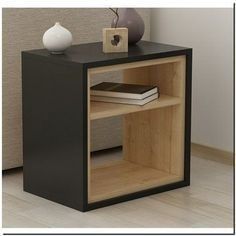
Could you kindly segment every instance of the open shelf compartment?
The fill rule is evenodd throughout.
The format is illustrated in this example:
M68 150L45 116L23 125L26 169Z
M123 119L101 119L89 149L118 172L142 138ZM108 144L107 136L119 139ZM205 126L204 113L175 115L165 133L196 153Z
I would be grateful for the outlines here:
M122 104L117 104L105 102L91 102L91 106L90 119L93 120L115 116L142 111L155 109L163 107L171 106L179 104L181 104L181 99L182 98L165 95L162 94L159 99L152 101L148 103L143 106L136 105Z
M130 193L139 191L174 182L180 181L181 179L178 175L170 174L169 173L152 168L133 163L129 161L122 160L107 165L91 169L91 183L90 202L95 202L114 197L124 195Z
M185 56L167 58L109 66L89 69L88 74L89 82L95 74L121 70L123 73L123 82L128 83L158 85L160 92L160 98L143 106L110 103L98 102L89 102L90 106L88 110L89 123L94 120L121 115L123 118L123 156L122 160L118 161L109 162L101 166L95 166L91 165L91 157L89 151L88 160L88 202L92 203L140 191L165 185L183 180L184 176L184 131L185 85ZM88 127L88 142L90 151L90 124ZM90 101L89 85L88 87L88 101Z

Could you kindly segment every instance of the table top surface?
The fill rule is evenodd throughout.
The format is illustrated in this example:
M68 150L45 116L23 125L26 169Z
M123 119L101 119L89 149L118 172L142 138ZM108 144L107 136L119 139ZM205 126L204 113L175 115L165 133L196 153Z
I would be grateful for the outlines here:
M102 42L98 42L85 44L74 45L67 49L64 54L59 55L55 55L51 54L45 49L35 49L37 50L24 51L23 54L28 54L45 57L54 61L68 62L75 63L79 63L85 65L89 67L98 66L108 65L120 63L125 63L143 60L173 56L184 54L193 49L190 48L177 46L158 43L151 42L147 41L141 41L134 45L129 45L128 52L124 53L103 53L102 46Z

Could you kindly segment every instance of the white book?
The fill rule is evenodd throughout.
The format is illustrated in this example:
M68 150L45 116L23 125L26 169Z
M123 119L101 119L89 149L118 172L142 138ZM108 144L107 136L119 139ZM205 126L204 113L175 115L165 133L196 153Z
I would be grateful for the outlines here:
M105 102L116 103L128 104L135 105L145 105L145 104L150 102L158 98L158 93L156 93L146 98L141 100L139 99L120 98L110 97L99 96L95 96L91 95L90 98L91 101Z

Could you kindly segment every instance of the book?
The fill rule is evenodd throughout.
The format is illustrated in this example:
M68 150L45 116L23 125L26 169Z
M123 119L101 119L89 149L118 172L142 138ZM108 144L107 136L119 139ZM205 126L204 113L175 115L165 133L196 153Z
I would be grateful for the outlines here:
M145 105L145 104L150 102L158 98L160 94L156 93L152 95L143 99L139 99L121 98L112 97L100 96L94 96L92 95L90 99L92 101L108 102L115 103L129 104L134 105Z
M144 85L134 84L117 83L111 82L103 82L91 87L90 94L94 96L113 97L120 98L139 99L143 99L152 95L158 92L158 90L157 86Z

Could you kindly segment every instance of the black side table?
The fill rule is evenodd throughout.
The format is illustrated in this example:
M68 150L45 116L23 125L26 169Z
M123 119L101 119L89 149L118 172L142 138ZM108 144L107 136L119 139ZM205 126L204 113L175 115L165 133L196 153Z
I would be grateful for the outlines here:
M22 52L23 113L23 145L24 167L24 190L34 194L79 210L85 211L189 185L190 181L190 139L191 117L191 84L192 50L193 49L142 41L136 45L130 46L128 53L121 53L103 54L101 42L73 46L63 55L51 55L43 49ZM90 102L90 82L95 74L123 70L123 82L130 83L158 85L161 93L160 98L143 106L96 102ZM93 120L106 118L119 115L123 116L123 157L121 161L107 163L101 166L91 165L90 146L90 124Z

